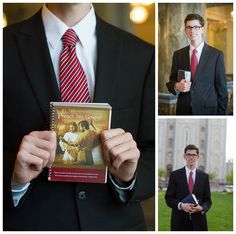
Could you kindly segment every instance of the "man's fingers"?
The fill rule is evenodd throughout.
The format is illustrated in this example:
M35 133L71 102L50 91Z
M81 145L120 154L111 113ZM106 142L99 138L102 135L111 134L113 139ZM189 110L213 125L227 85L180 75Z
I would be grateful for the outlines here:
M41 132L32 132L28 135L25 136L22 141L22 144L27 143L34 145L39 148L44 149L51 152L52 151L53 151L56 145L56 137L54 132L45 131L44 130L42 135Z
M101 139L102 142L108 141L107 140L117 136L120 135L124 134L126 132L122 129L118 128L117 129L113 129L102 131L100 135Z
M26 152L31 155L38 157L43 160L43 166L45 167L47 164L50 157L50 152L47 151L43 149L39 148L34 145L27 143L25 143L25 144L21 146L21 149L25 151L23 152Z
M53 139L55 136L55 132L51 131L33 131L28 135L30 135L37 138L43 139L49 141L53 140Z
M43 159L36 156L32 154L31 154L26 151L22 149L22 150L19 151L18 155L20 155L19 159L20 161L20 165L23 167L28 167L30 164L30 168L36 171L41 171L43 169L44 165L44 161Z
M138 154L139 156L139 152L138 149L134 148L127 150L121 153L116 155L117 156L113 159L112 164L113 168L118 169L119 169L121 165L125 162L128 163L132 163L132 164L136 162L137 162L137 158L140 156L137 157Z
M122 144L124 144L129 142L134 139L133 138L131 134L127 132L125 133L121 134L123 135L118 135L111 138L105 141L104 144L105 149L109 150L108 151L112 149L112 148Z
M124 132L124 130L120 129L114 129L112 130L104 131L101 136L103 140L102 139L102 144L104 155L104 160L108 163L106 164L110 164L110 162L114 160L115 156L116 158L118 153L119 154L129 149L133 144L128 144L126 143L133 141L133 138L131 134L129 133ZM136 143L134 141L135 145L135 146L132 147L136 147Z
M55 158L56 144L56 136L55 132L47 131L34 131L24 137L22 141L21 148L22 148L29 153L42 159L43 159L44 163L44 167L49 166L53 163Z

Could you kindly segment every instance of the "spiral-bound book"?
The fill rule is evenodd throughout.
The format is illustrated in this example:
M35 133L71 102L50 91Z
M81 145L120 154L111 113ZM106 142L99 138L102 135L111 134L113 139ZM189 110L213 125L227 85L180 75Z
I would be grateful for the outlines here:
M106 183L107 175L107 168L104 163L99 135L101 131L110 129L111 113L111 105L104 103L77 103L55 102L50 102L50 109L51 115L50 120L51 130L55 131L57 136L57 146L55 160L53 164L49 169L49 173L48 180L53 181L79 182L92 183Z

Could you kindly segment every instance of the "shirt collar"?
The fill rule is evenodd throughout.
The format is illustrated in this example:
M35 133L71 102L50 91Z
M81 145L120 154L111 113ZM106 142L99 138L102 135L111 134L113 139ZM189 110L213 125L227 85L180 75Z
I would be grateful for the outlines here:
M50 11L49 10L46 6L46 4L44 4L42 10L42 17L44 25L45 31L49 45L53 48L57 47L57 45L61 43L61 39L65 32L70 28ZM72 27L71 27L77 34L79 38L79 40L82 46L87 47L89 46L90 38L95 35L96 31L96 18L94 8L92 4L91 3L91 8L89 12L82 20Z
M202 42L199 46L195 48L194 45L193 47L191 43L190 46L190 51L192 55L193 50L196 49L197 51L197 53L201 54L202 50L204 46L204 41L202 41Z
M191 171L193 172L194 175L196 172L196 168L192 169L194 170L191 170L186 166L185 167L186 173L189 174L190 172Z

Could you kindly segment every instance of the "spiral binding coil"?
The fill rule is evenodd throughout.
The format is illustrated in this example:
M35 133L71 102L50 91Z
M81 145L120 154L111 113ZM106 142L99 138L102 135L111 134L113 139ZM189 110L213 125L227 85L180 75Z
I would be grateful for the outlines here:
M50 103L50 130L54 131L52 130L54 130L55 120L55 108L53 104L54 103ZM51 180L51 166L48 170L48 180Z
M55 118L55 108L53 104L54 103L50 103L50 129L53 130L54 130Z

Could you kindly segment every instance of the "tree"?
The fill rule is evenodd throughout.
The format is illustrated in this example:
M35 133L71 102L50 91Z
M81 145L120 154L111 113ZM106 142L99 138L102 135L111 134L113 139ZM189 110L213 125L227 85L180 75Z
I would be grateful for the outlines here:
M217 175L215 172L211 172L210 174L209 172L209 180L213 180Z
M167 176L166 175L166 171L164 169L160 168L158 170L158 176L159 178Z
M227 185L228 184L233 185L233 171L230 171L226 176Z

